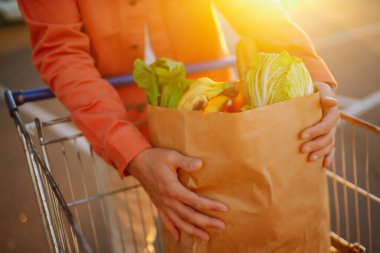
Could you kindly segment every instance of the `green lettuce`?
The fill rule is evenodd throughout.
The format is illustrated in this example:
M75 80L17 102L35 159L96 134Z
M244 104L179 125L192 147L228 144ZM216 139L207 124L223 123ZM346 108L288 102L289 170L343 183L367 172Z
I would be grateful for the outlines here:
M135 82L137 83L138 87L144 89L147 99L148 104L150 104L156 106L158 105L158 98L160 94L158 86L158 80L154 68L146 65L141 59L136 59L134 63L133 77Z
M255 108L303 96L311 95L314 90L313 83L309 73L301 59L291 56L285 51L280 54L272 53L258 53L254 59L252 67L246 74L245 85L249 98L249 105L243 109Z
M181 62L179 62L167 59L159 59L147 66L142 60L138 59L134 62L133 76L135 81L140 88L144 89L146 94L148 103L155 106L159 105L163 107L176 108L183 94L188 88L191 82L192 81L186 79L186 74L184 66Z

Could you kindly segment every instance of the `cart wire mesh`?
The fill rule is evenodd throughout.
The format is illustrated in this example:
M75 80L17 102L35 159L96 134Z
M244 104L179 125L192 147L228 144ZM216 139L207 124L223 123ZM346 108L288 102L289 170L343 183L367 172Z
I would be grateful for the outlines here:
M37 114L32 121L25 124L18 110L23 103L54 97L51 91L45 88L28 91L6 91L5 96L10 112L16 124L24 148L49 246L51 252L125 252L164 253L160 231L160 224L154 207L138 182L131 177L121 180L116 171L99 158L77 128L72 123L68 117L41 120ZM336 155L334 163L327 171L330 200L331 232L331 252L380 252L380 243L377 239L380 235L380 167L380 157L378 152L380 144L380 128L345 114L341 114L341 121L338 127L336 137ZM196 72L200 70L222 68L234 64L235 58L222 61L186 66L190 72ZM114 84L130 83L132 79L130 75L107 79ZM139 110L143 104L129 106L126 110ZM136 126L147 122L135 122Z
M327 170L330 198L331 230L332 228L331 238L332 246L336 248L337 252L380 252L380 243L377 239L380 235L380 191L379 187L380 173L380 159L378 151L380 147L380 128L356 118L345 114L341 114L341 121L338 127L336 137L336 155L332 166Z

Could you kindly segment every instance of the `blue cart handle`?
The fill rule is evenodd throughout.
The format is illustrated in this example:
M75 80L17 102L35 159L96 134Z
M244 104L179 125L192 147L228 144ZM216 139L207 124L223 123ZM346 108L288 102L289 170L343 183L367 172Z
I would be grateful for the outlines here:
M52 91L47 86L38 88L26 90L6 91L4 95L7 102L8 107L9 111L16 110L18 106L28 102L37 101L55 97ZM219 69L234 66L236 61L235 55L229 57L212 61L189 64L185 65L186 73L190 74L197 73L209 70ZM128 74L124 75L118 76L113 77L105 78L112 86L117 87L134 83L132 74Z

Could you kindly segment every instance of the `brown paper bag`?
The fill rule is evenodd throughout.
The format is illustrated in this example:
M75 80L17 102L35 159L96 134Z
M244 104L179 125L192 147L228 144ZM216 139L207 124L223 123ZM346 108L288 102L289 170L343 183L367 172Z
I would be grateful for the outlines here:
M204 166L198 171L194 173L181 172L180 180L187 187L198 194L224 202L230 209L226 212L204 212L210 215L222 219L226 225L225 230L208 229L210 240L206 242L183 233L180 240L177 244L168 233L164 231L166 253L219 253L223 252L244 253L276 253L280 252L327 253L329 249L329 222L327 189L325 171L322 167L322 159L315 162L307 162L307 155L300 152L301 141L299 135L302 130L321 120L321 111L318 93L309 96L291 100L244 112L234 113L207 113L155 107L148 107L150 137L154 146L177 150L183 154L202 159Z

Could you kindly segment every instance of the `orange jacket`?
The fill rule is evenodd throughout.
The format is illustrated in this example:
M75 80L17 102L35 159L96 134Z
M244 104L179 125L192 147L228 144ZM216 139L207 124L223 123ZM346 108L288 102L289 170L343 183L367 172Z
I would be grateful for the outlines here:
M126 112L125 106L146 101L143 92L134 86L115 89L101 77L118 75L131 72L134 60L138 58L144 58L144 26L147 25L152 46L156 57L167 57L187 63L219 59L229 54L215 15L215 8L219 10L240 35L254 39L260 51L278 52L286 50L304 60L314 81L322 81L335 85L335 81L325 64L317 55L305 33L288 19L287 15L274 0L190 0L114 0L110 1L92 0L17 0L29 28L33 52L33 61L42 77L59 99L71 113L72 120L78 126L97 152L109 163L114 163L122 176L126 167L133 157L144 149L150 147L149 142L131 122L145 119L145 113L139 113L135 110ZM217 80L225 80L231 77L225 69L202 74Z

